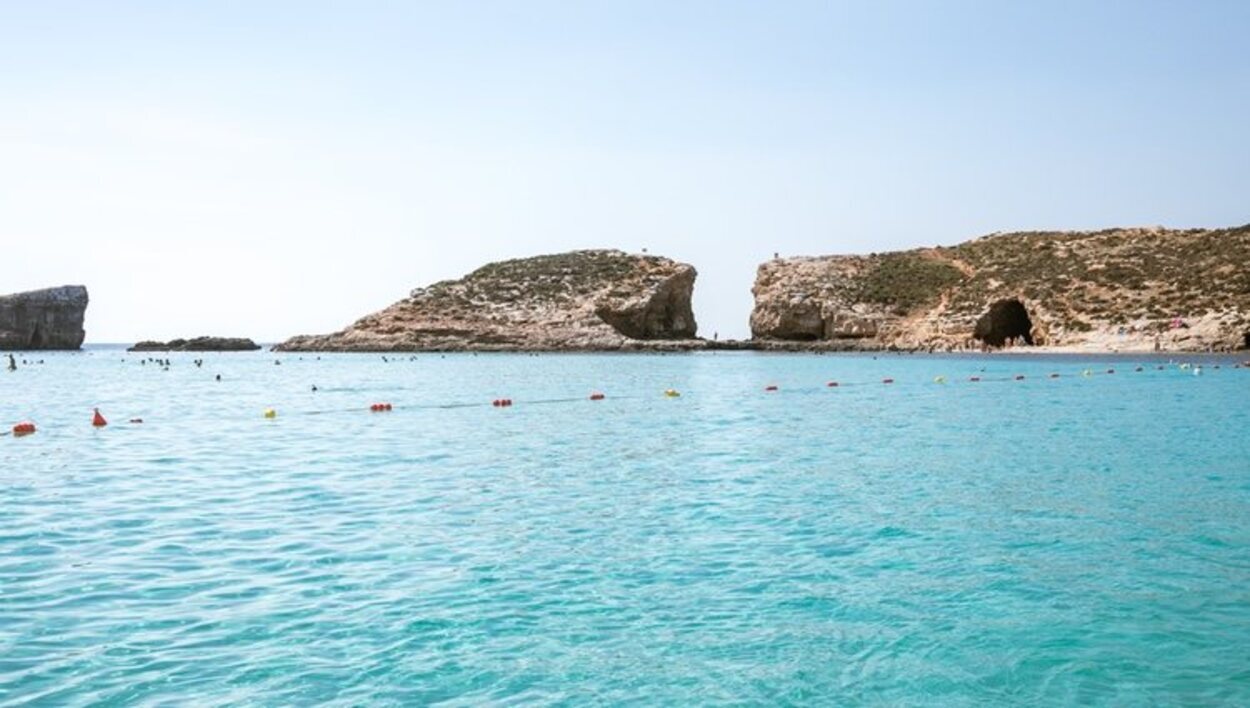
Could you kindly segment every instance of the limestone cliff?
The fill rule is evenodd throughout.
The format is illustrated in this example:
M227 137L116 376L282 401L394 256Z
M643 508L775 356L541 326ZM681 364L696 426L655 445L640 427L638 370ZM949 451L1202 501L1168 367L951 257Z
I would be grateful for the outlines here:
M691 266L660 257L628 254L610 250L589 250L491 263L458 280L444 281L412 292L409 297L334 334L295 337L274 348L282 351L610 350L636 348L661 348L673 340L691 341L697 329L690 303L696 272Z
M0 297L0 350L40 350L79 349L85 337L84 322L88 299L87 289L82 286L65 286L9 295Z
M842 349L956 349L1033 344L1070 349L1138 351L1195 351L1239 349L1250 345L1250 227L1174 230L1159 228L1114 229L1090 232L1028 232L992 235L954 246L859 256L835 256L777 259L760 265L755 284L751 330L759 347L807 342L812 346Z

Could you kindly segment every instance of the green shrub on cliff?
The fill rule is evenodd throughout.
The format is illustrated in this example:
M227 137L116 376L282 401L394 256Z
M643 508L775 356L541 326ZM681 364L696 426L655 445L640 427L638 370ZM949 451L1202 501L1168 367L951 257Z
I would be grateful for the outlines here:
M944 261L936 260L914 252L902 252L880 255L862 277L857 300L890 306L901 314L938 299L944 290L962 281L964 276L957 268Z

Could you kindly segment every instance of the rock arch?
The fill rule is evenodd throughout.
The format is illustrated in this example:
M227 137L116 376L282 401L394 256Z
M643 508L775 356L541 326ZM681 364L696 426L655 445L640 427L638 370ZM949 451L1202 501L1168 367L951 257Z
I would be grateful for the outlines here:
M1019 339L1029 346L1034 344L1032 333L1033 325L1026 307L1018 298L1009 298L995 301L976 322L973 337L992 347L1002 347L1010 340Z

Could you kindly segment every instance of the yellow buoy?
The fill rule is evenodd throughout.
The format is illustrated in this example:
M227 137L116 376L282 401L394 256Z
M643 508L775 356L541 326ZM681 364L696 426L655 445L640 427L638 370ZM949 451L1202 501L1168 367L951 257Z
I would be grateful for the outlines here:
M664 391L664 395L667 397L679 397L681 394L676 390L671 388Z
M267 419L272 419L276 418L277 414L275 409L271 408L264 409L264 417Z

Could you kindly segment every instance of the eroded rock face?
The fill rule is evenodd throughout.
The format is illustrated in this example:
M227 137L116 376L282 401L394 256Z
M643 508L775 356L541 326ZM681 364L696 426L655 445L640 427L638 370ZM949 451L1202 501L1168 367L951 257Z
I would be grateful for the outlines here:
M334 334L295 337L274 348L283 351L612 350L693 338L697 327L690 304L696 272L693 267L661 257L628 254L610 250L593 250L497 262L480 268L462 279L442 282L412 292L409 297Z
M1250 325L1250 227L1174 230L1152 227L1079 232L1027 232L992 235L953 246L862 256L833 256L778 259L760 265L754 289L755 307L750 318L754 342L765 348L790 342L834 349L910 349L957 350L1024 343L1094 351L1224 351L1246 346L1245 333ZM1024 321L996 304L1015 300L1025 312L1030 329L1023 331Z
M192 352L203 352L254 351L262 348L252 340L245 338L197 337L192 339L175 339L167 342L151 341L140 342L129 348L130 352L167 352L171 351Z
M754 288L755 303L750 322L753 337L757 340L827 342L837 348L885 348L901 333L900 324L911 311L935 302L946 287L964 277L956 267L925 252L862 256L802 257L770 260L759 267Z
M64 286L0 297L0 349L19 350L72 350L80 348L85 338L84 321L89 298L84 286Z
M1032 324L1025 306L1016 298L995 301L977 321L974 328L974 337L990 346L1002 347L1012 340L1018 340L1030 346L1034 344L1032 333Z

